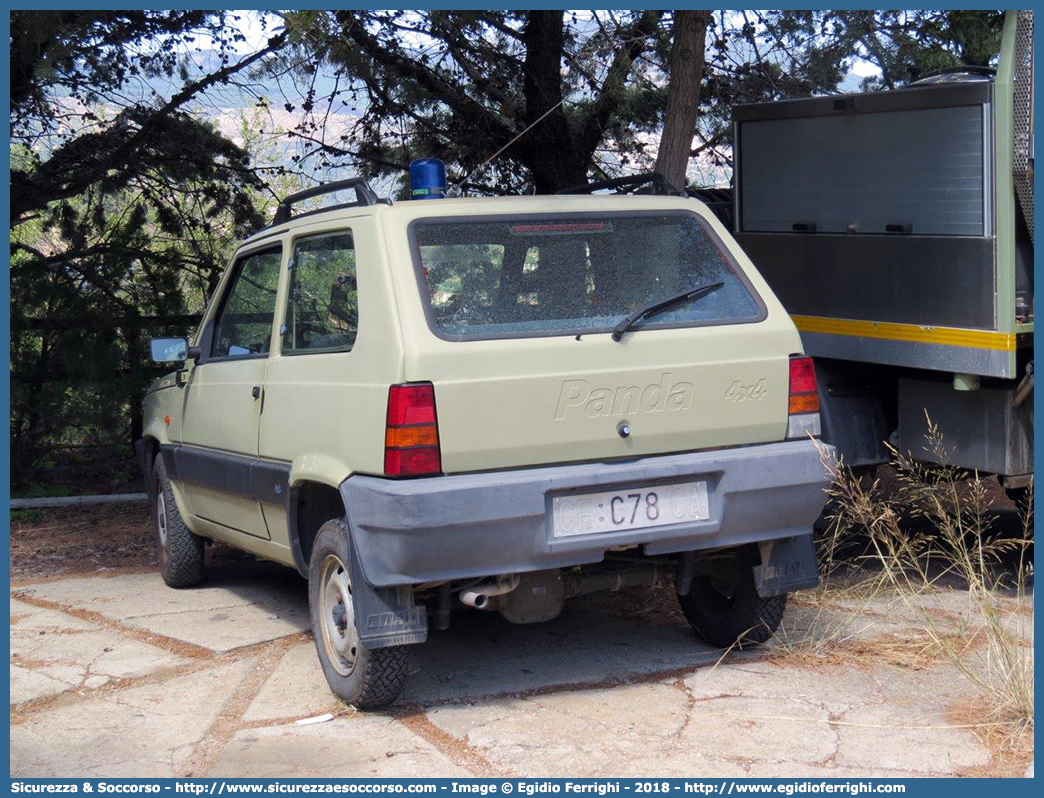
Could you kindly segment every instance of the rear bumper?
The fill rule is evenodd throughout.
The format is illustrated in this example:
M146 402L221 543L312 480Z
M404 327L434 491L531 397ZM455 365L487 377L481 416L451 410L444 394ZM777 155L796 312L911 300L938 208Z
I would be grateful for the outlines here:
M392 480L366 476L352 476L340 485L352 531L352 543L367 582L378 587L540 570L600 562L610 547L640 544L647 556L718 548L807 535L826 502L827 477L818 451L811 439L714 451L652 457L626 462L594 463L406 480ZM598 491L683 481L696 477L708 481L710 519L655 528L555 538L551 533L549 502L562 493Z

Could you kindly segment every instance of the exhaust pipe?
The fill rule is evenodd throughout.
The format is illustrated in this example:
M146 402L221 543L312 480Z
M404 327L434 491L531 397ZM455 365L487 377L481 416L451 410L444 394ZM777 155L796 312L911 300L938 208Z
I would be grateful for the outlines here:
M489 608L491 598L511 592L518 587L520 577L516 574L500 576L493 580L476 585L461 591L460 599L463 604L480 610Z

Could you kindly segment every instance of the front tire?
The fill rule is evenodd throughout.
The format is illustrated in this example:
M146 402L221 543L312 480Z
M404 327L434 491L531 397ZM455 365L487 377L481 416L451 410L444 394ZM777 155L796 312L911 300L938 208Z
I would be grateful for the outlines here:
M171 588L185 588L199 584L204 578L204 540L189 530L180 512L161 456L156 457L153 470L153 499L152 516L157 559L164 582Z
M694 577L688 594L678 597L683 612L692 627L707 642L719 648L727 648L734 645L743 648L764 643L772 637L779 625L786 607L787 594L765 598L760 597L757 592L753 572L756 548L751 545L732 551L733 556L729 558L712 574L704 574Z
M360 710L378 709L395 702L405 683L408 666L408 646L402 646L368 649L361 645L355 622L353 591L349 561L347 524L342 518L325 522L316 537L311 556L309 572L309 600L313 634L320 663L331 690L345 701Z

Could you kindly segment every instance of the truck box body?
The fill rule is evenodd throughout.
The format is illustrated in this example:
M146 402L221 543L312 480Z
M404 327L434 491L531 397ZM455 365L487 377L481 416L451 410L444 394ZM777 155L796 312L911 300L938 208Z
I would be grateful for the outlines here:
M795 319L808 351L816 356L997 377L1016 376L1015 290L1032 291L1010 257L999 257L998 250L1015 244L996 218L995 92L992 81L976 80L965 83L937 84L875 94L807 99L736 108L735 129L738 156L735 201L736 236Z
M887 459L886 439L918 458L928 417L951 444L953 464L1010 477L1032 471L1032 416L1026 413L1033 382L1033 11L1008 12L997 70L962 68L893 91L797 99L738 106L733 109L734 183L730 198L719 190L699 192L721 218L730 219L736 238L793 318L806 352L816 358L824 400L824 434L850 463L869 465ZM856 419L849 404L861 408Z

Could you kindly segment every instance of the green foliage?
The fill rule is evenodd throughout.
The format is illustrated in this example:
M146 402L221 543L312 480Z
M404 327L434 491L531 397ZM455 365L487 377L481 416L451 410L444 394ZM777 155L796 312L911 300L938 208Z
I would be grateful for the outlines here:
M396 176L405 197L404 171L413 157L438 157L448 162L450 182L466 192L485 194L544 193L586 180L652 167L669 80L693 78L669 75L673 18L670 12L640 11L304 11L285 14L293 45L283 53L279 73L295 75L302 88L304 118L294 133L310 147L305 155L324 167L345 165L366 174ZM837 92L857 57L880 68L882 76L866 79L865 89L894 88L935 69L963 64L989 64L999 51L1000 11L816 11L715 11L710 14L694 154L726 168L732 167L729 139L732 105ZM330 107L343 106L359 117L345 130L327 130ZM315 91L317 70L333 69L339 79L333 92L323 96Z
M260 52L233 62L231 46L243 38L228 14L196 11L12 11L11 16L12 72L11 135L12 454L17 482L53 468L44 455L59 445L85 445L99 457L118 446L128 460L130 439L135 435L141 393L157 372L146 360L148 336L188 333L224 266L234 241L262 224L263 186L247 150L220 133L194 105L211 86L224 85L283 42L276 37ZM198 35L208 35L218 49L211 71L186 68L184 49ZM151 86L169 86L167 98Z
M897 88L932 71L964 64L989 65L999 53L1003 11L930 11L791 10L785 11L713 11L708 29L705 73L696 136L698 143L693 152L731 170L732 163L729 143L732 105L836 93L858 58L881 70L880 76L863 79L862 91Z
M36 522L42 519L46 515L42 510L30 509L18 509L10 511L10 521Z
M63 484L41 483L34 482L29 484L24 493L23 498L39 498L62 497L70 495L70 490L69 486Z
M452 166L454 182L481 193L514 194L532 187L544 193L581 181L607 157L599 148L611 149L610 160L633 158L643 148L638 134L655 126L662 87L641 73L642 58L650 55L670 35L663 11L600 12L595 16L543 11L372 11L296 12L285 15L295 47L284 55L304 83L310 83L317 65L331 65L347 83L339 98L361 114L357 122L340 136L325 138L317 153L324 163L352 162L368 174L401 174L412 157L441 157ZM308 116L296 132L309 142L321 138L315 134L327 102L309 94L302 108Z
M851 11L823 12L823 23L836 27L838 39L881 70L881 75L863 80L863 90L892 89L936 71L962 66L993 66L999 52L1004 12L997 10L965 10L923 11Z
M11 12L11 440L16 479L31 480L57 445L126 458L142 390L157 373L144 357L149 336L190 333L237 240L269 217L276 198L306 186L301 170L342 170L395 179L404 193L406 167L413 157L439 156L449 163L451 182L466 192L488 194L553 191L576 182L651 167L669 81L693 78L669 73L673 17L668 11L295 11L276 14L284 27L252 54L236 53L244 38L232 12L185 10L19 10ZM857 57L877 65L882 75L866 80L867 89L892 88L928 71L961 63L988 64L996 57L1002 16L1000 11L714 11L708 24L703 84L693 154L728 168L728 135L732 104L835 92ZM299 115L293 134L299 148L288 164L261 122L272 101L257 91L258 80L276 81L286 93L285 111ZM218 90L255 98L256 112L242 115L235 142L212 124L206 104ZM328 269L306 291L313 323L320 324ZM201 38L216 48L201 64L187 55ZM343 308L350 315L355 289L344 285Z

